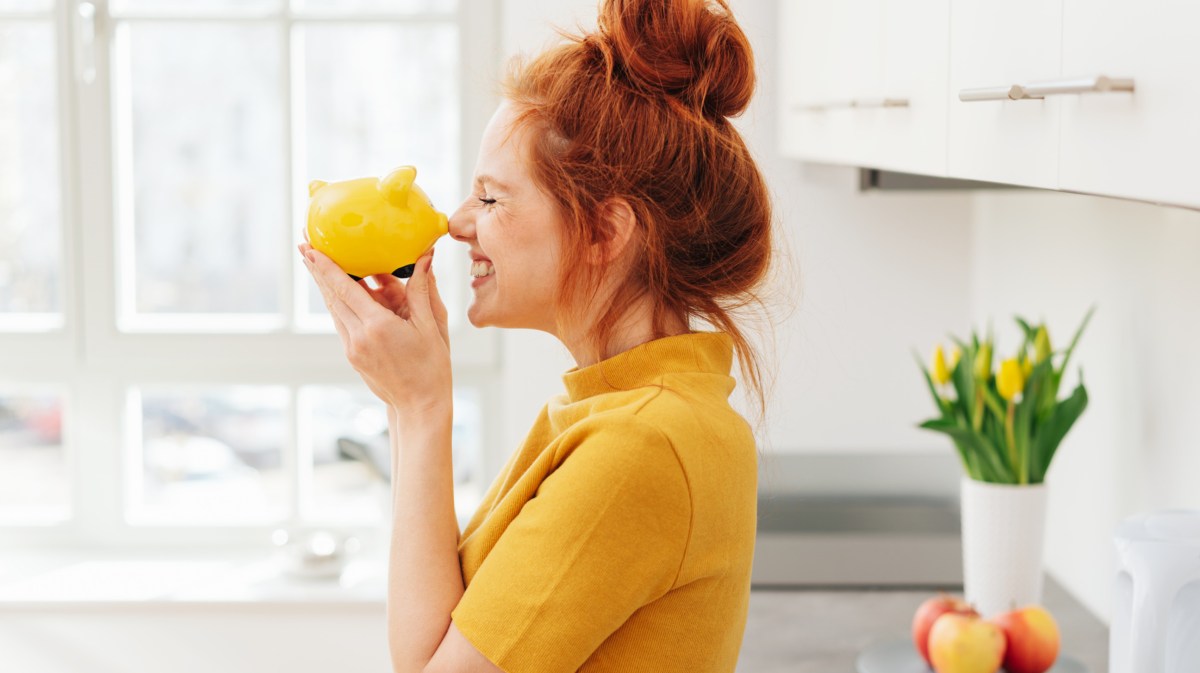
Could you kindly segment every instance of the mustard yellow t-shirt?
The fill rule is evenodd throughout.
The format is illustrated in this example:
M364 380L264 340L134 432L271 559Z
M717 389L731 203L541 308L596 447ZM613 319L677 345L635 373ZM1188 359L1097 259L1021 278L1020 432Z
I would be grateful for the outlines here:
M462 535L459 552L466 590L451 619L470 642L506 673L561 673L578 670L630 673L734 672L746 622L756 525L757 452L750 426L730 405L732 340L725 332L699 332L658 339L591 366L564 373L566 393L548 401L524 443L496 478Z

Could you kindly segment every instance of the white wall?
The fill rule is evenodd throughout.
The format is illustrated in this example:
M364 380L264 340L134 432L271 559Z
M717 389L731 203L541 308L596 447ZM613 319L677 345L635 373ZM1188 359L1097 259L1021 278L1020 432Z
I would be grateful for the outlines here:
M972 310L980 326L992 316L1001 348L1012 350L1020 336L1010 317L1017 312L1032 320L1047 319L1056 348L1065 346L1091 303L1098 307L1073 357L1072 372L1082 366L1090 406L1061 445L1046 479L1049 486L1047 568L1094 612L1107 618L1111 615L1111 584L1115 569L1111 534L1119 519L1137 512L1173 507L1200 508L1200 454L1194 417L1200 406L1200 358L1196 357L1195 336L1200 330L1200 213L1104 198L1049 192L980 194L975 201ZM1066 378L1072 388L1078 379L1073 373Z

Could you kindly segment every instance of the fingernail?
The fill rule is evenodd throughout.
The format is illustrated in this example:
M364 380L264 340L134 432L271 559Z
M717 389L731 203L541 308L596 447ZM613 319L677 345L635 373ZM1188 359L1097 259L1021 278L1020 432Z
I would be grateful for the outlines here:
M311 262L315 262L315 257L313 251L309 251L305 252L305 256L308 261Z

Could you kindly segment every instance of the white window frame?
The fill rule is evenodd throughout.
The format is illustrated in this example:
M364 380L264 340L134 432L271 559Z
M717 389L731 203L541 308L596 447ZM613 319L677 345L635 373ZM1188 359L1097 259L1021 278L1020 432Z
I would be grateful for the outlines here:
M60 388L66 391L63 440L71 483L72 517L58 525L0 526L0 543L126 546L262 545L269 528L300 524L293 520L270 526L132 526L124 523L127 420L125 401L130 388L145 384L215 385L270 384L288 386L293 409L298 388L307 384L360 385L360 379L346 362L336 333L317 333L298 324L292 280L306 273L293 246L298 226L279 232L286 300L282 307L285 325L240 334L221 329L173 333L125 333L118 329L117 169L114 144L117 128L111 91L115 21L109 17L108 0L95 0L94 80L85 84L79 75L79 0L57 0L51 12L35 15L0 12L0 18L52 18L55 24L63 234L63 327L45 332L0 332L0 383L8 390ZM293 114L291 25L302 22L373 23L455 19L459 30L460 88L460 190L467 196L480 137L496 104L494 81L499 72L499 10L492 1L461 0L454 14L406 15L292 13L287 0L279 0L279 11L249 15L220 14L222 20L277 23L286 28L282 45L284 110ZM480 390L485 430L496 427L499 355L497 330L473 328L464 320L451 334L455 383ZM464 306L468 296L466 247L446 240L439 245L464 278L444 283ZM215 19L213 14L140 12L120 14L119 20L176 19ZM281 120L286 126L286 176L290 191L300 189L294 170L292 122ZM290 446L285 447L284 465L296 465L298 421L291 413ZM295 193L283 195L286 218L297 223ZM495 465L482 465L484 475L495 473ZM379 531L373 528L354 532L370 536ZM458 204L438 204L448 213Z

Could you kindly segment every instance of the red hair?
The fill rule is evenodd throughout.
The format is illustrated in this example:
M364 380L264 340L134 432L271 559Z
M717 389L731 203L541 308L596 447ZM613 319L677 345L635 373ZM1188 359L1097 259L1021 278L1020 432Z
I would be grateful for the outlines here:
M537 185L555 201L565 226L559 311L595 305L602 277L613 270L588 261L594 244L608 240L612 229L604 205L614 198L627 202L637 221L626 274L590 333L598 353L605 353L617 321L643 294L651 299L654 337L662 337L671 318L693 326L695 318L731 335L744 378L756 395L761 420L766 408L762 365L734 317L734 311L763 302L756 293L766 276L772 255L772 206L764 178L729 117L743 113L755 89L752 49L724 0L606 0L600 7L597 32L562 35L569 39L527 62L515 61L502 84L504 97L514 105L517 123L532 130L529 164Z

